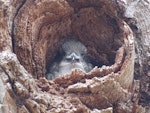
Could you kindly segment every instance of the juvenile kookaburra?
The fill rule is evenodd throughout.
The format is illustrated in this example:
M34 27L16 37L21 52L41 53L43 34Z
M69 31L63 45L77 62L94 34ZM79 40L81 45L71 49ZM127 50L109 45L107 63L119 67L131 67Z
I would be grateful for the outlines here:
M58 76L63 76L63 75L71 73L72 70L75 69L79 69L83 71L84 72L89 72L92 68L92 67L91 63L88 62L86 57L87 51L86 47L80 42L76 40L68 40L66 41L62 44L61 49L65 54L61 54L63 55L61 60L59 62L55 62L50 68L47 75L47 79L51 79L51 80L57 77Z

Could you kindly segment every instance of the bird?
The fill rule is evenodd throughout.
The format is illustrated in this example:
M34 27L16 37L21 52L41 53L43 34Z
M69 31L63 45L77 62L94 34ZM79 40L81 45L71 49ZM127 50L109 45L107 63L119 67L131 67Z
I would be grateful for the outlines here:
M67 40L62 43L60 49L61 52L59 53L63 53L61 55L59 54L61 56L61 60L57 61L58 60L54 61L53 65L49 68L47 75L47 79L52 80L56 78L56 77L63 76L67 74L70 74L74 69L78 69L84 72L90 72L88 71L92 70L93 66L92 65L89 61L87 57L87 49L80 41L72 39L68 40Z

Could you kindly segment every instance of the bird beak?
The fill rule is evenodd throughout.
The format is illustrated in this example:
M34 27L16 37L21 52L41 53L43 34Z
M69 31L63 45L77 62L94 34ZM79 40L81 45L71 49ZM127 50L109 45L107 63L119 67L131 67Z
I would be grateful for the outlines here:
M72 61L72 62L74 66L76 62L74 57L73 56Z

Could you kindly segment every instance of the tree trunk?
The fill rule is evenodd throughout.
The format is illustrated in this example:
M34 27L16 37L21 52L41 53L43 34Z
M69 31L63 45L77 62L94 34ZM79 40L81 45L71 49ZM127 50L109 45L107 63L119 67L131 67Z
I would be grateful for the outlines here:
M29 0L1 0L0 3L0 88L0 113L81 113L150 113L150 40L149 42L150 36L149 28L150 24L149 19L150 2L145 0L142 1L138 0L131 1L127 0L95 0L91 1L87 0ZM72 39L77 40L84 44L87 50L87 56L94 68L89 72L84 72L78 69L73 70L70 74L60 76L52 80L48 80L45 78L49 68L55 63L63 42Z

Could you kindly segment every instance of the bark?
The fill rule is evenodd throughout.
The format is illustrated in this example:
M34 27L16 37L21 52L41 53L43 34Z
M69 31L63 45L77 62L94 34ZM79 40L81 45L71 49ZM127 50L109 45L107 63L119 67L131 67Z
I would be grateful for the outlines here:
M149 13L150 5L149 1L145 1L107 0L95 0L91 1L85 0L42 0L32 1L34 0L1 0L0 3L0 79L1 92L0 97L0 112L5 113L9 112L18 113L114 113L149 113L150 86L150 58L149 23ZM79 70L73 70L71 73L53 80L47 80L45 77L47 70L55 60L56 57L62 42L71 38L76 39L82 42L86 46L88 57L95 67L90 72L86 73Z

